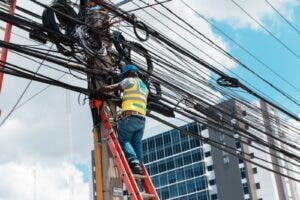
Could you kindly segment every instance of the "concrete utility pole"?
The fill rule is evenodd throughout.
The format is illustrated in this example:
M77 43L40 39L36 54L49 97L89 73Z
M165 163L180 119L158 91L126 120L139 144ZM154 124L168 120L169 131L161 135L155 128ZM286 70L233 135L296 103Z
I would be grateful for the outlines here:
M93 131L94 139L94 153L95 175L95 189L94 200L112 200L123 199L123 185L122 180L118 173L118 171L114 164L113 160L110 155L108 147L106 142L103 138L101 134L103 132L104 128L101 123L99 114L108 106L110 110L109 115L114 118L116 117L116 105L113 103L96 101L92 99L90 104L92 113L94 127ZM100 31L105 27L106 28L105 32L101 32L102 47L101 51L102 53L101 58L95 56L89 60L90 64L93 68L97 68L107 72L113 71L112 59L107 51L112 45L110 41L111 34L109 28L109 17L107 11L100 7L97 8L97 5L90 1L87 1L86 7L87 6L93 7L93 9L86 8L86 23L90 26L92 26ZM89 84L89 88L95 90L100 88L104 83L96 79L99 77L88 77Z

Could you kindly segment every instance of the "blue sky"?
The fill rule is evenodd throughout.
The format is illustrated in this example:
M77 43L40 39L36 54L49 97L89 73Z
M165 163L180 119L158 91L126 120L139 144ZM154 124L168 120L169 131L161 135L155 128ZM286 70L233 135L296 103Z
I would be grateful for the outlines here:
M233 27L231 23L213 20L214 24L232 38L261 60L266 64L296 87L300 89L300 81L299 77L300 71L300 60L292 54L266 32L266 31L259 27L256 30L250 27L238 28ZM253 70L276 86L283 90L295 98L300 100L300 93L278 77L272 72L260 63L254 59L230 40L225 37L217 30L213 29L214 33L221 35L225 41L229 44L230 53L241 60L245 64ZM289 47L298 54L300 54L299 46L298 45L300 41L300 34L293 29L278 15L275 13L271 17L265 18L262 21L266 28L270 30L271 32ZM288 101L280 94L272 89L265 83L260 80L245 69L239 66L239 67L233 69L233 71L266 94L270 96L274 101L278 102L291 111L299 115L300 111L299 107L293 103ZM300 16L299 7L295 10L293 18L288 20L297 27L300 21Z
M0 157L0 198L9 200L20 199L32 199L32 186L32 171L36 169L38 182L37 191L50 191L51 195L46 197L38 196L38 199L48 200L53 199L68 199L70 194L70 184L68 185L69 174L73 174L75 181L75 190L80 193L74 194L74 199L87 200L90 159L90 151L93 147L91 130L92 126L92 121L88 104L79 107L77 100L78 94L71 92L71 130L67 124L69 117L66 111L66 91L56 87L51 87L46 91L15 112L3 127L0 127L0 149L3 153ZM230 0L184 0L202 14L211 20L220 28L267 64L275 71L279 73L296 86L300 87L300 60L296 58L279 44L264 31L258 27L234 6ZM183 6L179 0L174 0L166 5L186 19L193 25L219 44L256 72L297 99L300 99L300 93L283 82L241 50L225 37ZM262 0L253 0L249 1L239 1L252 14L258 19L277 36L291 48L299 54L300 35L293 30ZM197 41L193 41L197 45L210 53L224 64L228 65L236 73L247 80L295 113L300 114L300 109L287 101L278 94L241 67L236 67L218 54L214 54ZM0 107L5 115L15 103L28 81L10 76L5 76L2 91L0 97ZM298 0L273 0L271 1L296 27L300 28L300 9ZM148 119L145 136L149 136L165 129L159 124ZM37 65L10 53L9 61L25 67L31 67L36 69ZM140 12L139 14L157 28L186 47L190 48L156 22ZM18 0L18 5L41 14L43 10L28 0ZM23 100L46 86L38 83L33 83ZM21 29L13 28L15 33L27 36ZM11 182L15 173L23 180ZM12 42L25 42L13 35ZM70 81L78 81L70 76L63 80ZM70 150L71 142L73 158L70 162ZM188 37L189 36L177 27L178 32ZM2 189L6 191L7 196L1 196ZM45 3L49 0L39 0ZM57 77L61 74L51 74ZM42 71L48 73L47 68ZM80 86L86 87L85 83ZM133 9L136 6L130 5ZM24 184L27 180L28 184Z
M274 70L274 71L282 76L295 86L300 89L300 79L298 78L300 74L300 60L293 55L280 44L265 31L259 27L254 28L250 26L237 27L233 25L231 21L222 20L224 21L209 19L220 29L237 42ZM276 86L283 90L295 98L300 100L300 93L283 81L263 65L259 63L216 29L212 28L213 32L217 35L222 37L223 41L227 43L229 52L236 57L253 70ZM262 23L277 37L289 46L293 50L300 55L299 45L300 41L300 35L287 24L280 16L274 13L272 15L262 18ZM300 108L293 103L288 101L280 94L239 65L231 70L274 100L271 101L278 103L294 113L300 116ZM289 20L297 27L300 21L300 7L297 7ZM253 98L251 99L254 101L257 99ZM203 19L199 18L199 22ZM248 82L244 84L248 86Z

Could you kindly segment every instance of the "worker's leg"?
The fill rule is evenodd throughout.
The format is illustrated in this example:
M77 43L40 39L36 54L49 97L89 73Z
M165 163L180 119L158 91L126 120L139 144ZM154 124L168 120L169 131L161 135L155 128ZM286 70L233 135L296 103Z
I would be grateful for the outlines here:
M142 144L142 140L144 132L145 124L145 118L136 117L136 125L137 129L134 134L132 140L132 145L134 150L135 150L138 160L142 163L143 161L143 155Z
M118 139L122 149L127 159L130 163L139 163L139 161L134 149L132 145L132 140L134 133L136 129L135 119L131 119L134 117L127 117L119 122L118 127Z

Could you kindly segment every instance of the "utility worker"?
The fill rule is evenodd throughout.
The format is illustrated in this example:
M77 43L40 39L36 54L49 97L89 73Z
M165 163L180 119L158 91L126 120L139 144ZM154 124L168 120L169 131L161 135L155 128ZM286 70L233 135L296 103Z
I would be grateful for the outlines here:
M128 161L131 169L134 174L142 174L142 170L141 165L143 161L142 143L142 139L144 131L145 125L145 119L147 103L148 90L144 82L139 78L137 73L138 71L137 67L131 64L126 66L122 69L121 78L122 76L122 81L116 84L105 86L100 88L100 92L107 93L120 90L124 91L123 92L122 101L122 110L121 119L118 124L118 139Z

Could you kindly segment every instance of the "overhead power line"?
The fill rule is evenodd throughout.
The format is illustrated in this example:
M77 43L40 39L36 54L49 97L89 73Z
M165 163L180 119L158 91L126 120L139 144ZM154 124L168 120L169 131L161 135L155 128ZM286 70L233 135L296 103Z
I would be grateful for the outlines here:
M290 25L291 28L295 30L298 34L300 34L300 30L289 21L283 14L279 12L279 10L274 7L268 0L265 0L265 1L278 15L289 25Z
M148 114L148 116L162 123L180 131L181 132L186 135L188 135L192 137L202 141L216 148L228 153L235 157L242 159L247 162L255 165L260 167L264 169L272 172L281 176L288 178L297 182L300 182L300 180L294 177L290 176L287 175L281 172L279 172L271 168L267 167L263 165L253 161L248 158L246 158L235 153L237 152L233 151L229 151L227 147L226 148L222 148L223 145L225 147L224 144L217 142L208 138L206 138L198 134L197 134L187 131L184 129L164 120L163 119L152 114Z
M171 10L166 6L164 5L160 5L164 8L178 19L187 25L193 30L213 44L213 47L217 47L217 49L221 50L222 55L223 54L234 61L239 64L257 77L274 89L281 94L294 103L299 106L300 106L300 105L299 101L294 98L290 95L281 89L276 86L272 83L257 73L248 66L243 63L235 57L221 47L199 31L185 20L181 18L181 17ZM156 1L158 0L154 0Z
M288 80L278 73L272 69L272 67L268 65L255 55L242 45L234 39L231 37L220 28L217 26L210 20L197 11L185 2L182 0L180 0L184 5L192 11L209 24L223 35L237 46L251 57L256 61L261 64L269 70L287 84L298 92L300 92L300 89L293 84L288 81Z
M279 43L292 54L298 59L300 60L300 55L293 50L286 44L283 42L277 37L267 28L261 23L256 19L247 11L238 3L234 0L230 0L239 8L250 18L264 30Z

